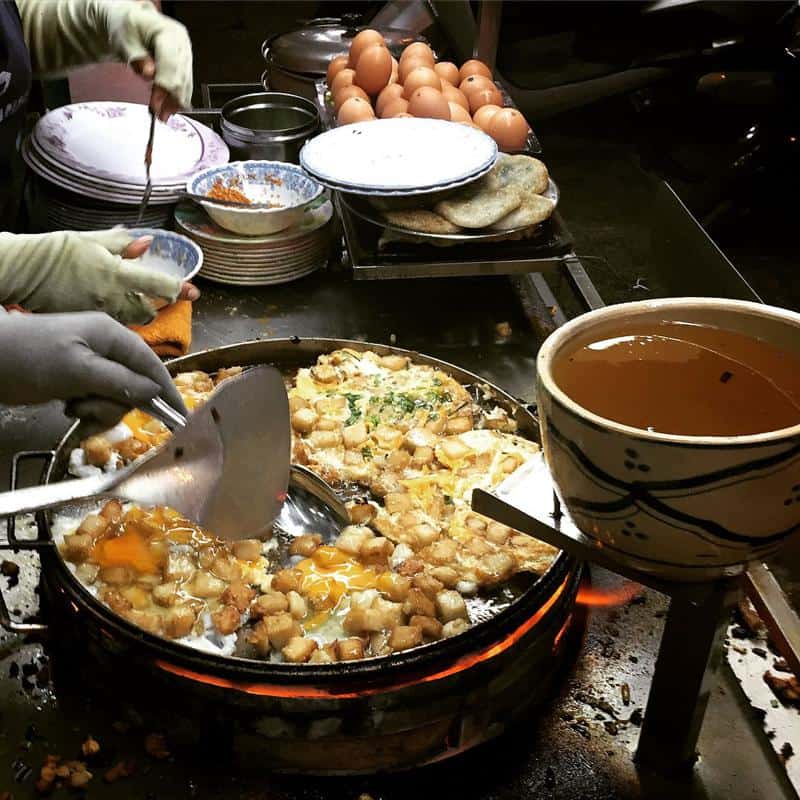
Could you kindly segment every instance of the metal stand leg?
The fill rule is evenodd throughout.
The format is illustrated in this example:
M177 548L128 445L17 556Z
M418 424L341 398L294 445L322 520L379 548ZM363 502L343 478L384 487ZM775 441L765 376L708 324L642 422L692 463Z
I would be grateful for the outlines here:
M474 510L557 547L582 560L591 561L670 597L670 604L640 735L636 759L641 766L663 775L689 769L696 759L696 745L714 677L722 659L722 644L731 609L743 592L741 576L695 584L660 580L616 560L613 554L582 534L563 510L558 517L552 515L552 489L544 463L532 461L516 481L509 479L492 494L479 489L473 492L472 505Z
M692 602L680 596L672 598L660 647L635 759L641 765L664 774L691 768L697 756L696 746L713 681L723 655L722 643L732 607L741 594L741 583L737 581L719 581L704 600Z

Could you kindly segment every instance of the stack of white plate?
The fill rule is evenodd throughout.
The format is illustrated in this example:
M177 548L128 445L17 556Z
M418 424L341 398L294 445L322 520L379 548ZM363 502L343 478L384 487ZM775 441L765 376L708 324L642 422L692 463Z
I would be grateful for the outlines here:
M87 102L62 107L42 116L23 146L23 156L33 172L39 177L45 203L47 224L56 227L82 230L118 224L135 224L146 181L144 158L149 133L150 115L145 105L119 102ZM230 153L221 138L208 127L179 114L172 116L167 123L156 122L151 165L152 193L143 225L158 226L166 223L190 176L201 169L227 163Z
M473 182L488 172L494 164L498 153L495 141L479 129L435 119L396 118L359 123L337 127L308 141L300 152L300 165L318 182L340 192L371 196L404 197L445 191Z
M190 203L183 203L175 209L175 229L195 241L202 248L204 259L199 275L220 283L248 286L279 284L295 280L310 274L326 264L330 255L331 243L330 221L333 215L333 207L329 199L323 195L308 205L300 225L267 236L245 237L227 231L216 225L200 207Z
M139 224L144 227L159 228L170 227L174 205L148 205L140 224L138 221L138 210L136 206L105 203L68 192L42 179L37 179L35 185L38 209L42 215L38 222L48 230L97 230L122 225L129 227Z

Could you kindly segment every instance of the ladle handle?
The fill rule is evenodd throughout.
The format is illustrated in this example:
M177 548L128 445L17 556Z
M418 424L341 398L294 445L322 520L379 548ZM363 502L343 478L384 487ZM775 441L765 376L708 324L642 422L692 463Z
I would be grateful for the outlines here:
M66 505L81 500L105 494L111 487L112 481L105 475L65 481L0 493L0 518Z
M159 396L155 397L146 404L145 409L148 413L160 421L171 431L186 426L187 422L185 417L162 399Z

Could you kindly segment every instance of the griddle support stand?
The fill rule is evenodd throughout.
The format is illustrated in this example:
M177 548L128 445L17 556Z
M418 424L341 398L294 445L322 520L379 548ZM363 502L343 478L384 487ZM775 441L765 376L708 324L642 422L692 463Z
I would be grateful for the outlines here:
M696 747L710 693L715 683L714 679L723 657L723 642L732 607L741 594L740 579L729 579L712 583L708 596L697 603L682 596L672 597L662 637L635 758L640 766L668 774L691 768L697 757Z
M711 581L688 583L661 580L630 565L618 563L609 553L579 531L558 501L543 460L523 467L519 472L528 472L502 484L492 493L478 489L473 492L472 507L476 511L565 551L576 558L595 564L668 596L670 603L635 758L640 767L662 774L676 774L690 770L696 759L696 747L706 707L717 670L722 662L724 633L729 621L731 609L743 593L741 575Z
M691 766L696 759L696 746L714 675L722 662L724 633L729 621L731 608L745 591L760 615L775 646L796 673L800 673L800 618L769 569L761 562L751 562L745 575L696 585L655 581L648 575L616 564L604 551L596 549L563 512L555 491L550 498L547 488L549 473L528 484L542 486L541 491L514 494L513 502L476 490L473 501L475 509L566 551L579 559L592 562L671 597L670 603L636 755L638 765L662 773L676 773ZM568 320L542 274L521 275L516 284L531 325L549 332ZM565 274L580 302L590 311L604 307L603 300L577 255L564 258Z

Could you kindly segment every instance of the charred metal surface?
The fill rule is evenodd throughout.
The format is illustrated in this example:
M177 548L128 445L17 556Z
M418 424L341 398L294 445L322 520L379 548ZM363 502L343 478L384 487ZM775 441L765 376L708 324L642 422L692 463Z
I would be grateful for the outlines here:
M0 639L0 671L3 695L0 735L0 791L10 791L18 798L36 797L33 785L47 753L73 759L90 733L102 748L88 768L94 773L89 797L242 798L257 800L357 800L363 792L378 800L406 800L410 797L450 796L478 800L507 800L525 798L600 800L639 798L791 798L791 789L774 773L750 728L745 710L737 704L737 689L725 678L711 690L709 712L700 742L700 759L690 780L670 782L637 771L633 757L667 607L666 598L601 570L594 570L592 585L581 592L583 602L608 603L623 601L620 606L598 605L581 611L589 617L583 637L581 619L575 619L570 647L578 658L566 671L556 697L537 718L522 722L500 740L440 764L395 775L337 779L265 775L256 758L231 753L224 723L207 740L183 749L180 733L165 743L169 756L159 760L145 751L146 736L159 732L158 720L146 720L123 700L129 685L119 682L119 704L97 705L82 676L50 675L50 659L42 645L3 635ZM135 761L135 774L109 785L101 776L116 763ZM13 591L31 594L33 586L21 584Z
M762 726L767 741L796 791L800 791L800 762L795 754L800 746L800 686L792 665L782 654L773 637L773 631L757 616L757 609L743 601L726 632L725 649L726 659L746 701L750 704L753 716L757 724Z

